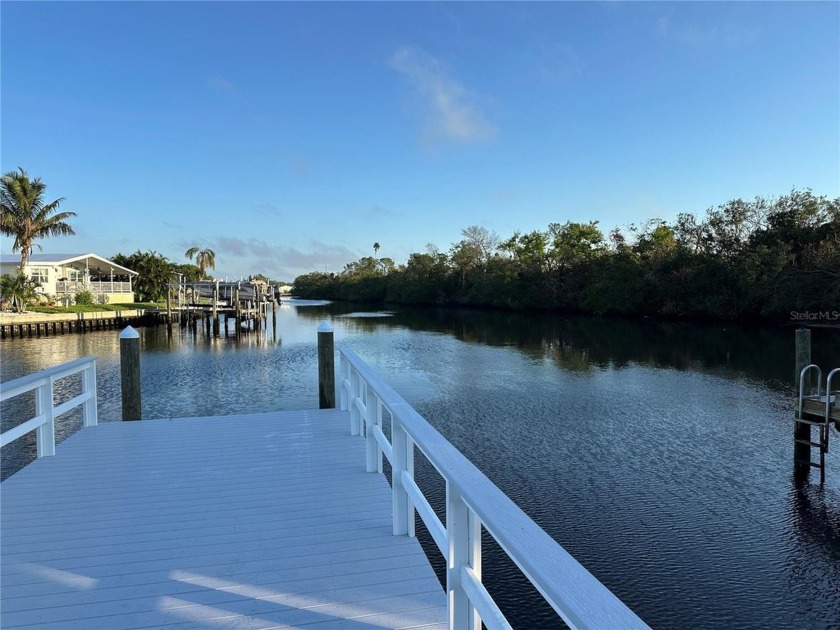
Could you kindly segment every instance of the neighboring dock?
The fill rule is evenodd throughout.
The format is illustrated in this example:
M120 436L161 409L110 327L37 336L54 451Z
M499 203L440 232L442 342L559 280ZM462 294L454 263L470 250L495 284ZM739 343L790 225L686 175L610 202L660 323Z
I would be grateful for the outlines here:
M67 333L88 332L97 330L120 329L128 325L136 326L146 320L154 324L159 317L140 309L126 309L117 311L107 311L80 313L37 313L33 312L20 314L4 313L0 314L0 338L28 337L54 335Z

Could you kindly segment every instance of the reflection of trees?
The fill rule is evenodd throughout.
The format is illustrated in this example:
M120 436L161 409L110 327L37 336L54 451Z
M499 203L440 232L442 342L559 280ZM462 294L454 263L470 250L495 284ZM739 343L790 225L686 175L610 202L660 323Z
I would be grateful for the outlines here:
M376 330L402 328L443 333L468 343L514 347L536 361L549 360L566 370L579 371L595 366L620 368L631 363L680 369L698 369L712 372L721 370L788 386L793 384L793 332L788 329L767 329L641 320L450 308L393 307L388 305L389 317L342 318L348 329L367 332ZM813 361L824 366L840 364L840 335L830 329L815 328L812 333ZM298 317L317 321L372 309L360 304L337 302L297 308Z
M794 471L788 509L790 515L785 521L791 524L790 536L794 542L786 547L791 551L786 563L791 584L798 585L808 581L814 589L804 592L798 604L804 613L815 606L830 607L836 620L840 620L840 598L836 597L840 589L840 495L829 487L809 482L810 470L801 468Z

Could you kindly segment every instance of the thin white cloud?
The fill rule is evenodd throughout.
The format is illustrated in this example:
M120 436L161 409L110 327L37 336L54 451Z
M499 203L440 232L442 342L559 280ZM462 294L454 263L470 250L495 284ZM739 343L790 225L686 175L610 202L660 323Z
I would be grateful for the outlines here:
M538 78L545 81L563 83L582 73L585 65L570 44L541 42L536 48L533 60L533 64Z
M745 26L728 23L703 25L679 23L668 17L659 17L656 22L655 33L661 39L671 41L684 46L695 48L735 48L752 45L756 42L760 34L760 28L751 25Z
M290 170L293 175L297 177L305 177L310 174L311 164L308 158L299 154L293 158L290 165Z
M361 220L372 222L379 222L398 220L404 216L400 213L377 204L374 204L362 213Z
M427 142L436 143L442 140L463 143L485 142L494 138L497 133L497 128L487 120L478 105L479 96L449 75L447 70L440 61L422 50L411 47L401 47L391 57L390 66L408 78L412 86L421 99L421 103L426 112L426 126L424 138Z
M340 244L330 244L312 240L305 249L273 244L254 238L217 237L212 245L216 253L217 266L226 268L239 275L250 275L262 273L272 277L283 277L291 280L298 275L314 271L337 271L342 269L346 263L359 259L359 254Z
M221 75L213 75L206 78L207 85L216 90L231 94L238 93L239 90L237 86Z
M268 202L254 204L249 211L256 215L274 218L283 216L281 209L275 204Z

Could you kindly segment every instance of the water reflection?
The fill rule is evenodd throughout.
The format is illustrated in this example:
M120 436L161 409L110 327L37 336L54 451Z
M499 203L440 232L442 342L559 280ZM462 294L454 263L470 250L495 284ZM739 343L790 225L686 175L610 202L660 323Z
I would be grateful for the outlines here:
M325 319L333 323L337 344L347 343L522 508L654 628L835 628L840 616L840 448L829 453L826 485L815 484L814 475L792 478L793 331L449 309L366 309L357 304L284 303L276 325L248 335L208 336L203 329L141 329L144 417L159 418L317 407L316 326ZM99 355L100 418L119 418L118 339L114 332L2 342L4 379L90 354ZM488 544L489 585L517 627L553 628L554 614L538 604L513 567ZM813 361L840 367L840 336L834 330L813 330ZM417 472L435 507L444 503L442 483L420 462ZM4 448L3 473L12 470Z
M516 348L537 361L548 360L564 370L579 372L605 367L620 368L635 364L681 370L699 370L767 381L779 387L793 387L793 329L775 329L637 320L496 312L462 309L408 308L377 313L387 317L355 317L361 306L347 303L322 303L299 309L299 317L319 321L332 318L353 318L346 328L358 332L371 332L385 328L440 332L467 343ZM840 365L840 331L825 328L812 329L813 362L823 365Z

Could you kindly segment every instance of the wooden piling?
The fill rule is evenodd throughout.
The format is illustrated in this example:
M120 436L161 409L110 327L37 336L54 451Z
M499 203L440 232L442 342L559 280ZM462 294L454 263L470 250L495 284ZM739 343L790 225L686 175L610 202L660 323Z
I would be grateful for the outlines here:
M237 285L234 295L235 305L235 334L238 338L241 332L241 313L240 292L239 285Z
M120 345L121 386L122 406L122 421L141 420L140 357L140 334L129 325L119 334Z
M795 331L795 388L798 397L800 385L800 376L802 369L811 363L811 330L806 328L800 328ZM809 444L811 433L810 426L804 423L794 422L794 460L796 464L810 467L811 448ZM810 391L810 377L806 375L803 385L803 394L807 395Z
M167 316L167 328L170 333L172 330L172 320L171 297L171 289L167 288L166 300Z
M326 320L318 326L318 363L319 385L319 409L330 409L336 407L335 392L334 355L334 333L331 324Z
M213 292L212 317L212 324L213 332L214 336L219 336L219 328L220 326L218 309L219 293L219 284L217 279Z

